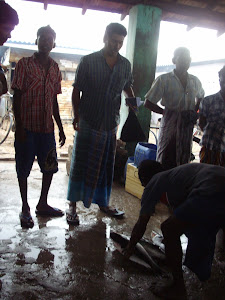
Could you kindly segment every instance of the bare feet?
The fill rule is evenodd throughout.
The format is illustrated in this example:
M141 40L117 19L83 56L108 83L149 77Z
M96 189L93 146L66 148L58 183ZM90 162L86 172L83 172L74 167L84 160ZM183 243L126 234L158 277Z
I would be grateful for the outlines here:
M180 280L175 282L171 279L164 279L160 281L158 281L156 282L151 285L150 290L151 290L153 294L164 299L182 300L186 300L187 298L186 290L183 279Z

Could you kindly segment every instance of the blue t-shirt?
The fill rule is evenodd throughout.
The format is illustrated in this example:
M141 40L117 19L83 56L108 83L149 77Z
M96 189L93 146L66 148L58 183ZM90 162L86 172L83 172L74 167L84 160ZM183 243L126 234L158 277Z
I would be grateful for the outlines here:
M213 195L219 194L224 195L223 199L217 200L224 202L224 208L225 206L225 168L218 166L196 163L191 163L176 167L172 169L156 174L147 185L142 196L141 203L141 208L140 215L152 215L155 211L155 206L160 199L163 193L166 191L169 204L173 209L186 205L194 201L196 202L196 199L208 198L212 199L212 207L215 207L217 199L214 199ZM224 210L224 216L225 214L225 208Z

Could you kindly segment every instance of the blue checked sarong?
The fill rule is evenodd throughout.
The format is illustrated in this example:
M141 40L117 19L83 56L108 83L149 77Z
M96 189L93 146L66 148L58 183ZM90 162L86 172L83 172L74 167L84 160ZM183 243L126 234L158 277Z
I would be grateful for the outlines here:
M80 120L79 125L79 130L75 136L70 171L67 199L72 202L83 201L84 206L89 208L92 202L104 207L108 206L112 187L114 166L116 146L116 128L109 131L98 131L90 128L87 122L83 120Z

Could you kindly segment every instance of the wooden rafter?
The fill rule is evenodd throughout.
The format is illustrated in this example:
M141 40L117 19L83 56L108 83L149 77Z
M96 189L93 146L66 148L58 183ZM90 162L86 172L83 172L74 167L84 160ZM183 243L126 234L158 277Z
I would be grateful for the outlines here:
M129 13L130 8L139 4L150 5L158 7L162 10L162 20L180 23L188 25L188 29L197 26L215 29L220 33L225 31L225 0L24 0L27 1L39 2L44 3L44 8L47 8L47 4L53 4L67 6L77 7L82 9L82 14L85 14L86 10L89 9L103 11L108 11L121 14L121 20L123 20Z

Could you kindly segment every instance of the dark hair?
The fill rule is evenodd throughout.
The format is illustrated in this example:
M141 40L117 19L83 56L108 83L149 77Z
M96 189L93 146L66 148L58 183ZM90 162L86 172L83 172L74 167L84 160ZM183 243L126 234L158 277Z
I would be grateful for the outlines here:
M224 76L225 78L225 66L223 66L223 68L218 72L219 76L219 77Z
M9 5L3 1L0 0L0 24L9 24L18 25L19 21L18 15L16 11Z
M38 29L37 33L37 37L39 37L42 33L47 32L49 32L54 37L54 41L56 38L56 34L54 30L49 26L51 25L47 25L47 26L42 27Z
M145 160L141 162L138 168L138 173L140 180L141 181L142 181L141 178L145 179L145 182L147 179L147 182L146 183L150 181L154 175L164 170L163 169L162 165L158 162L153 160Z
M122 25L118 23L110 23L106 28L105 35L111 36L112 34L116 34L121 35L125 37L126 37L127 33L127 32L126 28Z
M181 54L185 53L185 52L189 54L190 56L190 50L188 48L184 47L179 47L175 49L173 59L177 57Z

